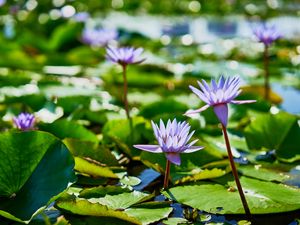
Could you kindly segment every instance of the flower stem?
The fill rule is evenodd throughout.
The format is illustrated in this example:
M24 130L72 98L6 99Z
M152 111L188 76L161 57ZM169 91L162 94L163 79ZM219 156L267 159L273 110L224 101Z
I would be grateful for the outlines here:
M236 169L231 150L231 148L228 136L226 127L222 124L222 129L226 145L228 155L232 171L237 187L239 193L244 209L245 213L249 220L251 217L251 215L250 210L245 197L240 181L238 175L237 169Z
M129 121L130 120L131 120L129 112L128 99L127 100L128 88L127 77L126 75L127 65L125 64L122 65L123 75L123 97L124 105L126 113L126 115Z
M167 158L166 164L165 175L164 180L164 184L163 188L166 189L168 188L169 181L170 169L170 162Z
M130 128L130 145L132 141L133 143L133 125L132 120L130 116L128 100L127 96L128 92L128 85L126 71L127 73L127 64L122 64L123 78L123 98L124 106L126 113L127 118L129 122Z
M265 44L264 47L264 53L263 57L264 67L265 76L264 83L264 91L265 89L264 96L265 100L269 100L270 91L269 74L269 56L268 45Z

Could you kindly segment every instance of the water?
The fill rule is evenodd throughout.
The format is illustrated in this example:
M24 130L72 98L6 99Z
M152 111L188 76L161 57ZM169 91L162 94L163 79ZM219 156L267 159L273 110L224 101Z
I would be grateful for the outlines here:
M272 86L273 91L280 95L283 99L283 101L280 106L283 110L293 114L300 114L300 91L292 87L288 86L284 86L278 83L273 83Z
M122 28L129 31L140 33L152 39L160 39L162 35L175 36L179 36L187 34L191 34L192 40L196 43L201 43L214 42L218 39L223 38L231 38L240 37L248 39L253 38L252 31L252 27L256 24L242 16L237 15L222 17L207 16L197 17L191 17L185 16L177 17L153 16L149 15L131 16L125 13L113 12L102 21L103 26L114 28ZM284 34L285 39L299 39L300 33L300 18L291 16L279 16L268 21L268 23L273 24L277 27L280 33Z

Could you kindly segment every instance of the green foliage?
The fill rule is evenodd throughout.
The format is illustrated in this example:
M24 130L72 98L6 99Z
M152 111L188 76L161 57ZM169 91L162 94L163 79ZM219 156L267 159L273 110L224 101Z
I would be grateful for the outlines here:
M281 160L286 161L292 162L300 159L300 150L298 146L300 145L300 129L297 116L292 115L284 112L280 112L280 113L273 115L268 114L264 115L260 115L252 122L246 128L244 132L246 139L249 148L259 150L263 149L272 150L276 150L276 154Z
M68 138L78 139L84 141L88 141L96 143L98 142L97 136L92 132L76 122L63 119L61 119L49 124L44 123L39 125L39 129L49 132L53 134L61 139Z
M0 151L2 156L0 160L0 168L2 172L0 174L0 194L1 198L0 207L0 215L18 221L30 221L33 215L48 204L52 198L60 193L67 187L68 183L74 181L74 174L73 170L74 164L73 159L65 145L49 133L37 131L31 131L29 132L8 132L0 134Z
M226 185L206 182L208 183L201 183L193 185L180 186L171 188L167 191L162 192L164 195L176 201L189 206L212 213L229 214L238 214L245 213L237 191L234 182L230 182ZM292 211L300 208L299 199L300 201L300 193L299 189L280 184L242 177L241 178L241 182L252 214L261 214ZM230 188L227 187L234 187L234 191Z

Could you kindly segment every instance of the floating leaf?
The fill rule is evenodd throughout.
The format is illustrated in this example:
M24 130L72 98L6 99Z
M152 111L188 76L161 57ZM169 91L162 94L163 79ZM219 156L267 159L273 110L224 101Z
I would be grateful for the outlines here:
M135 218L130 216L124 212L122 211L116 211L112 209L109 209L107 206L96 203L92 203L87 200L83 199L63 199L65 200L60 200L56 203L57 207L66 211L74 214L87 216L106 217L112 217L116 218L130 222L134 224L140 224L139 220Z
M171 98L168 98L161 101L158 101L154 103L146 105L142 107L141 106L140 112L139 114L144 117L147 118L151 119L160 115L173 113L172 114L174 117L175 115L173 114L178 114L182 115L184 112L188 110L188 106L175 100Z
M103 128L103 139L104 143L109 143L112 141L116 143L119 148L123 150L126 154L133 156L138 155L142 152L138 150L133 148L130 144L130 140L131 136L133 138L133 142L131 144L134 143L143 143L149 133L149 131L153 137L152 131L149 130L150 126L148 121L141 117L135 117L131 120L133 120L133 131L131 134L131 130L129 125L129 121L124 119L116 120L111 120L107 122Z
M172 212L172 208L167 205L165 204L167 203L156 202L152 202L155 204L151 204L151 202L149 203L140 204L138 205L125 210L127 214L136 218L144 225L145 224L151 224L160 220L167 217Z
M126 209L133 205L144 201L149 199L153 197L153 196L142 192L134 191L132 192L126 192L118 194L112 195L107 195L101 198L90 198L89 201L93 203L99 203L107 206L111 209L119 210L124 209Z
M273 170L266 168L260 165L248 165L244 166L240 166L238 169L243 175L258 179L264 180L267 181L274 181L283 182L288 179L289 179L290 176L283 172L278 168L273 168Z
M106 146L98 145L97 143L88 141L84 141L77 139L70 138L66 138L65 140L64 138L64 142L73 155L76 156L85 158L89 158L97 161L103 164L105 164L109 166L118 166L119 164L115 157L108 148L104 147Z
M198 171L200 170L199 169L185 174L184 173L180 173L180 176L184 176L183 177L176 181L175 184L187 182L191 182L200 180L216 178L221 176L225 175L226 171L217 168L213 168L215 169L209 170L207 169ZM173 178L174 180L174 177Z
M85 189L80 192L79 197L84 198L98 198L103 197L106 195L113 195L120 194L126 192L130 192L130 190L126 188L124 188L120 186L111 186L107 185L109 186L102 186L90 188Z
M48 204L50 199L61 192L67 187L68 183L74 181L74 174L73 170L74 164L72 157L67 148L59 140L49 133L38 131L30 131L26 132L9 132L0 134L0 152L2 156L0 159L0 192L1 199L0 204L0 215L14 220L27 222L31 219L33 214Z
M75 170L76 170L83 174L89 175L93 177L101 177L114 178L118 178L118 177L109 167L102 165L98 162L94 161L92 161L78 157L75 157Z
M164 195L178 202L210 213L231 214L243 214L244 210L236 187L234 191L229 190L227 185L225 186L214 183L203 183L205 182L194 185L178 186L163 192ZM300 208L300 190L295 188L289 187L285 185L272 183L272 182L261 181L244 177L241 177L241 182L252 214L260 214L284 212L292 211ZM235 183L230 181L229 185L235 187Z
M300 158L300 128L296 116L283 112L274 115L268 114L259 115L255 120L248 125L244 131L247 143L249 148L259 150L266 147L269 151L275 149L277 156L281 159L285 161L292 162Z
M53 134L61 139L68 138L80 139L81 140L93 142L97 143L98 141L97 136L92 132L87 129L74 121L64 120L66 119L62 119L54 122L50 124L41 124L39 125L40 129L44 130Z

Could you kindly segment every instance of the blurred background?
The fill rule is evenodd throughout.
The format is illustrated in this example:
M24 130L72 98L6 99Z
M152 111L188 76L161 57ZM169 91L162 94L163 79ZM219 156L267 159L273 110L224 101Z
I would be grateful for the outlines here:
M276 26L283 37L270 47L270 66L272 89L271 102L265 102L267 111L276 104L274 111L278 107L290 113L299 114L300 110L299 90L300 86L300 4L298 0L214 0L210 1L200 0L189 1L185 0L151 0L108 0L102 1L90 0L74 1L66 0L40 1L34 0L20 1L0 0L0 101L13 104L1 111L2 116L24 110L35 111L47 108L58 117L68 115L86 105L99 109L117 110L117 106L122 106L121 93L122 78L119 67L106 61L105 56L105 45L116 45L140 47L145 49L144 56L146 60L143 64L129 67L128 77L130 89L129 100L136 114L141 106L173 96L177 101L187 103L189 107L197 107L198 99L189 92L188 85L202 78L218 77L222 74L229 75L241 75L245 84L252 84L243 91L258 98L262 95L263 73L263 65L262 60L263 44L257 42L252 32L254 26L262 22ZM112 40L97 40L97 34L90 31L104 29L114 32ZM68 104L60 114L52 108L61 105L65 97ZM72 98L72 104L68 101Z

